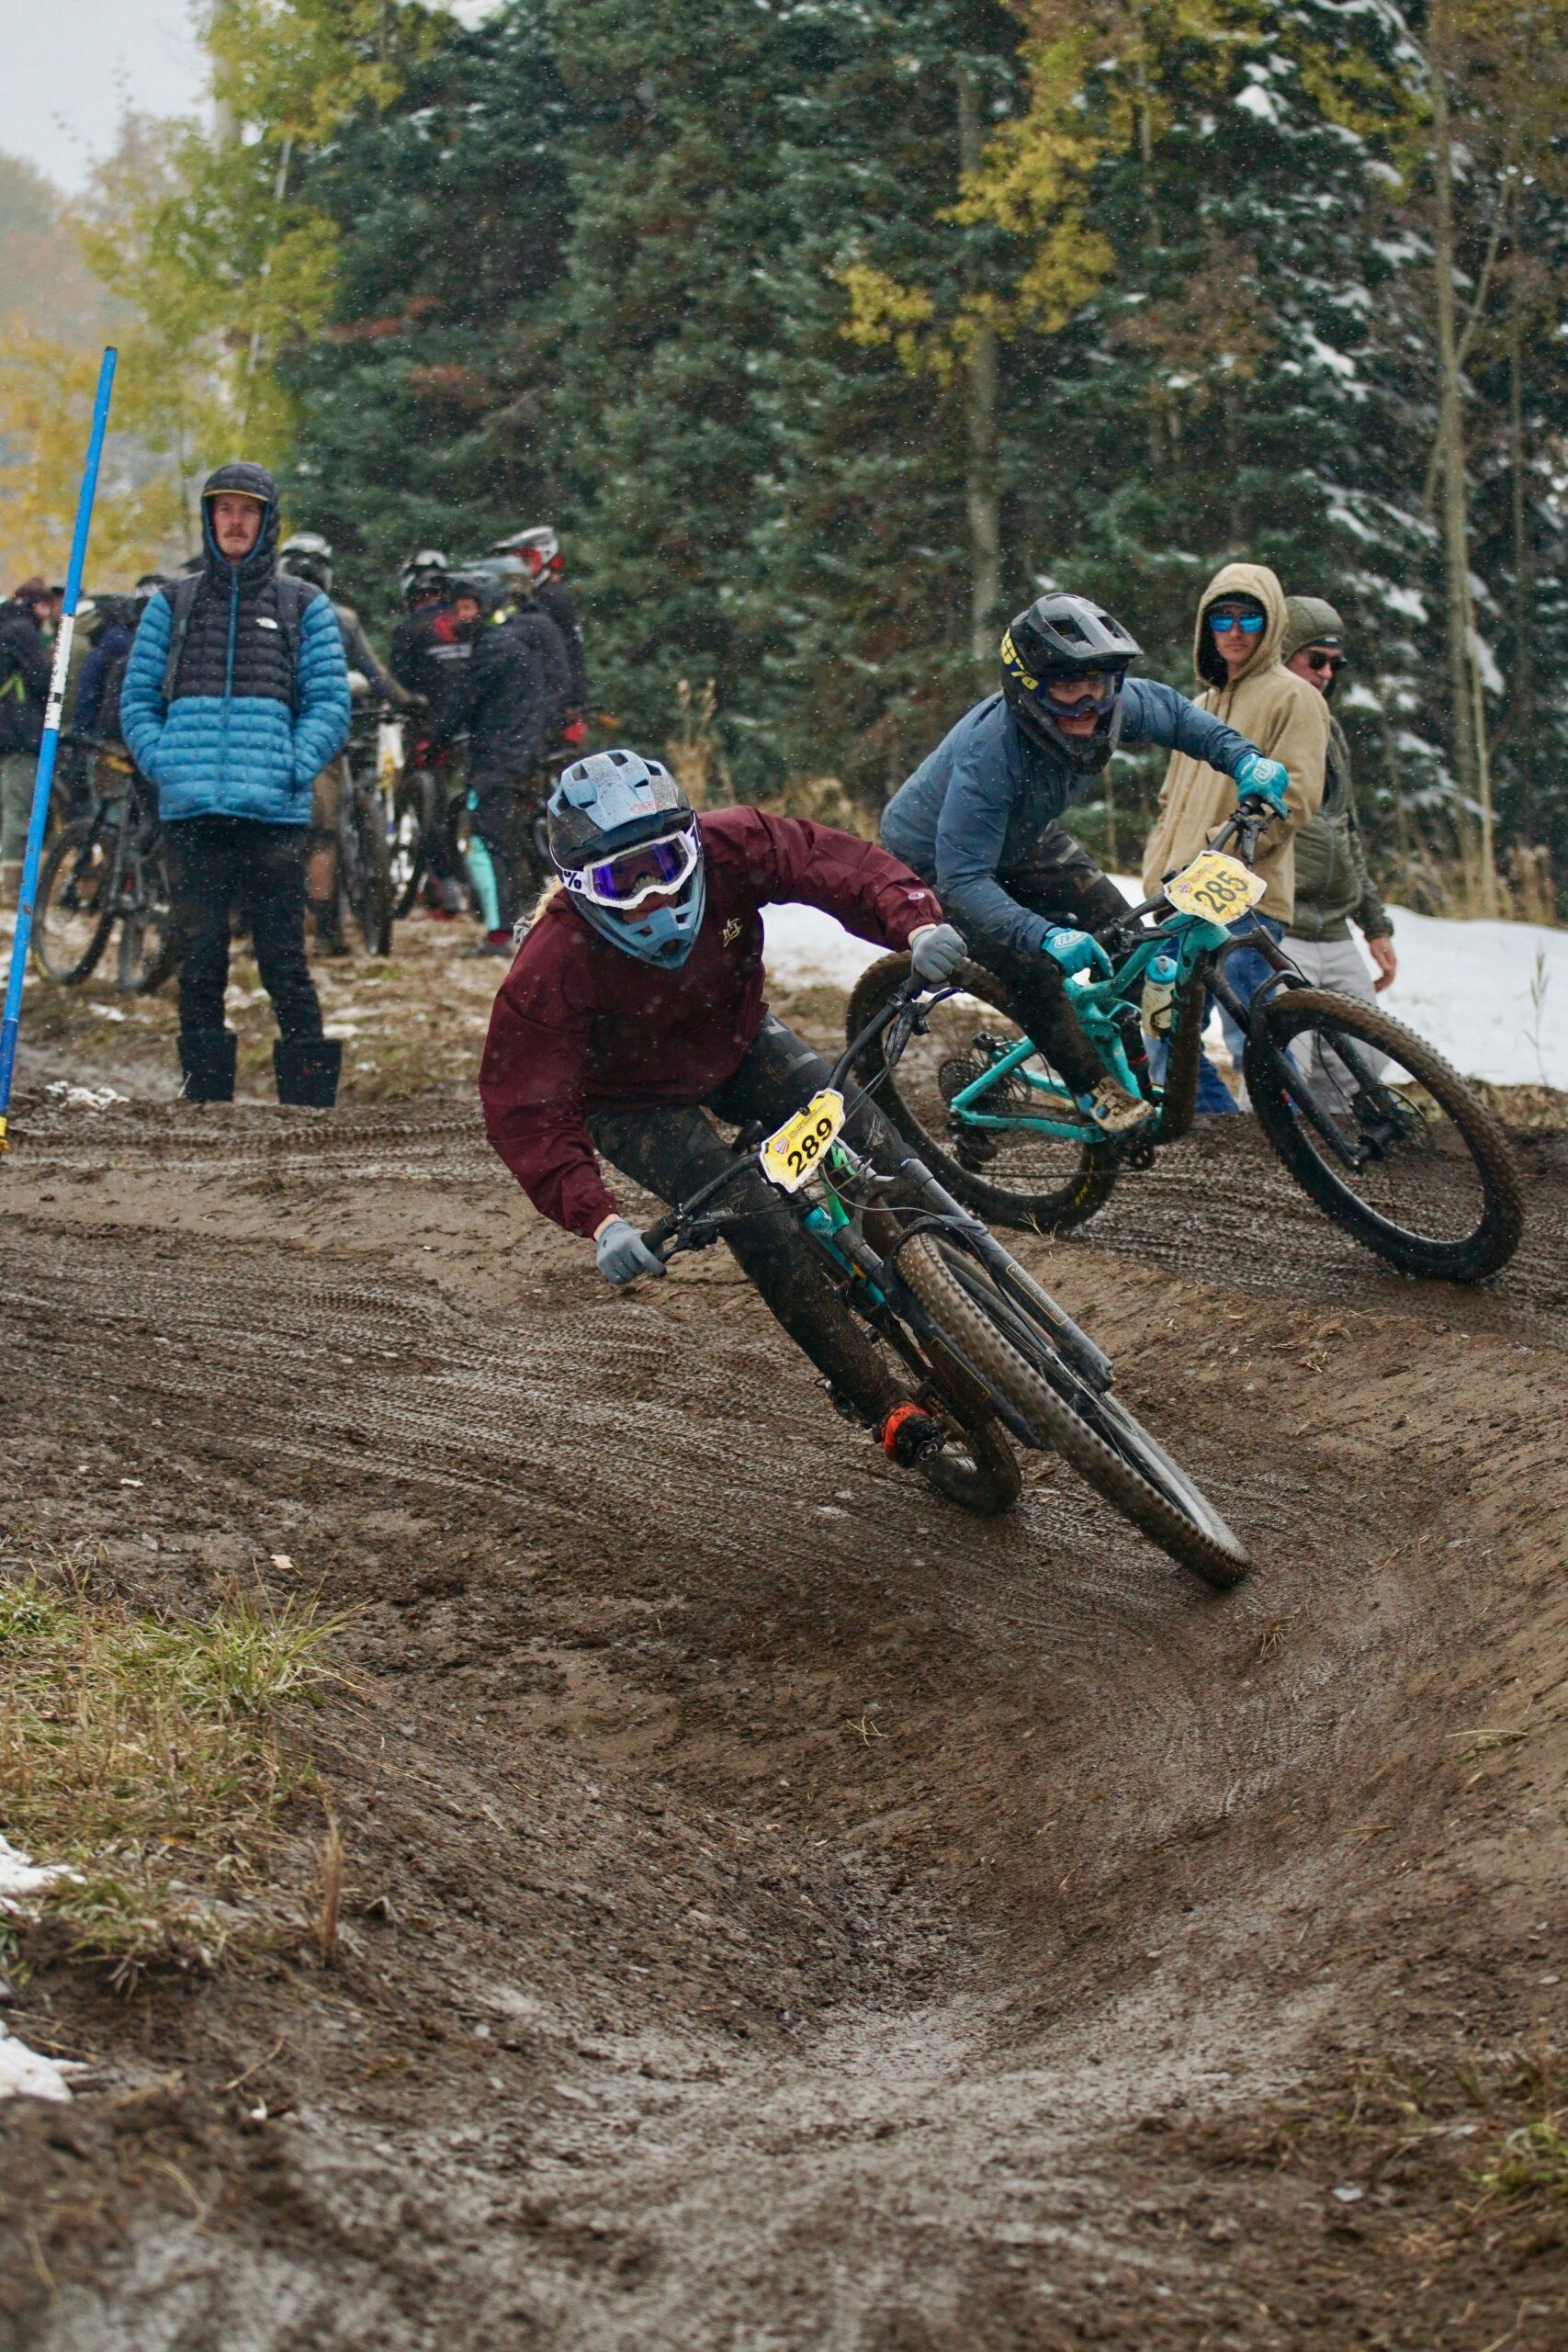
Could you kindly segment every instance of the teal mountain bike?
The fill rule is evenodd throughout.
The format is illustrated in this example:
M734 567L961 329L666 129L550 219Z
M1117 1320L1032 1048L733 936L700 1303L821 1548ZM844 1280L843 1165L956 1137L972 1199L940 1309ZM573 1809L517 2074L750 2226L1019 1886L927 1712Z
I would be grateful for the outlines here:
M874 1038L857 1054L853 1070L918 1154L958 1199L995 1225L1055 1234L1085 1222L1104 1204L1124 1168L1147 1167L1156 1150L1189 1134L1195 1117L1201 1034L1211 1001L1217 1001L1246 1037L1242 1073L1257 1120L1287 1170L1317 1205L1359 1242L1406 1274L1473 1283L1497 1272L1516 1250L1522 1227L1517 1169L1503 1125L1440 1055L1378 1008L1309 984L1259 927L1238 938L1228 930L1263 894L1251 863L1269 815L1240 812L1201 854L1098 936L1111 963L1110 977L1069 978L1070 997L1088 1038L1120 1084L1156 1105L1156 1115L1127 1137L1111 1142L1078 1108L1072 1091L1028 1034L1004 983L976 964L960 967L956 987L897 1069L888 1068ZM908 958L885 957L863 975L850 1001L848 1032L856 1038L906 980ZM1273 969L1249 1003L1228 983L1224 964L1243 945L1260 951ZM1167 1046L1163 1080L1154 1077L1145 1027Z

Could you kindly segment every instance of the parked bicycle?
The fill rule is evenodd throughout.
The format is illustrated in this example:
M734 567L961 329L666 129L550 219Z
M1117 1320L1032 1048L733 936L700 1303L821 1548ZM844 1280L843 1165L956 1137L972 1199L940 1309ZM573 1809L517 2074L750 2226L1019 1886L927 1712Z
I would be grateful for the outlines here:
M175 962L170 879L154 793L125 752L99 746L96 768L100 795L91 815L60 826L49 842L40 875L33 933L33 953L39 968L48 978L67 985L78 985L95 972L118 925L117 986L131 994L151 994L172 974ZM102 790L107 778L124 778L119 791Z
M916 1465L938 1492L977 1515L999 1515L1017 1502L1021 1481L1014 1447L1060 1453L1106 1500L1176 1559L1217 1589L1234 1585L1249 1566L1245 1548L1200 1490L1114 1394L1112 1364L1070 1317L914 1154L898 1146L896 1168L882 1170L845 1138L847 1074L876 1047L879 1085L886 1086L911 1039L928 1035L933 1012L952 991L926 999L907 975L892 988L833 1069L829 1086L773 1136L750 1130L737 1137L733 1163L643 1233L645 1246L662 1259L714 1243L739 1214L724 1206L724 1196L756 1163L792 1207L847 1304L911 1376L917 1401L936 1423L942 1442Z
M1005 1227L1055 1233L1080 1225L1104 1204L1124 1167L1147 1166L1155 1150L1188 1134L1195 1117L1201 1036L1212 996L1246 1035L1242 1074L1263 1132L1298 1184L1348 1234L1407 1274L1473 1283L1497 1272L1515 1251L1523 1227L1517 1172L1503 1125L1438 1054L1380 1009L1308 983L1260 929L1235 939L1225 929L1263 894L1250 866L1267 816L1243 813L1158 893L1097 934L1112 965L1109 978L1068 980L1082 1028L1121 1085L1158 1105L1158 1116L1127 1141L1108 1143L1077 1108L1071 1090L1026 1033L1002 981L976 965L961 967L962 990L930 1025L924 1050L894 1075L874 1040L852 1062L863 1084L881 1083L886 1113L964 1203ZM903 987L908 958L889 956L868 969L852 996L847 1026L856 1035ZM1228 984L1224 963L1243 944L1266 956L1273 974L1248 1003ZM1144 1035L1145 1023L1169 1047L1163 1085L1155 1083Z
M355 704L344 757L347 771L340 802L336 866L340 927L346 938L350 917L367 954L378 957L390 954L395 900L389 839L403 763L401 722L393 708L366 701Z

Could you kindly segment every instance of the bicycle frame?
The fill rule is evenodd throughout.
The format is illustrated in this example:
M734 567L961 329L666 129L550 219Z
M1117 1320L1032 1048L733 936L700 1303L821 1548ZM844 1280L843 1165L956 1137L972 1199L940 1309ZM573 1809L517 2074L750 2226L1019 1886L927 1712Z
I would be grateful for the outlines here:
M992 1278L1010 1308L1036 1328L1078 1379L1100 1395L1112 1385L1111 1362L975 1216L948 1193L914 1153L901 1146L891 1171L885 1172L841 1139L831 1146L810 1191L779 1197L798 1214L803 1228L847 1283L846 1300L897 1342L898 1324L942 1347L987 1395L997 1415L1026 1446L1039 1442L1016 1411L959 1350L902 1281L896 1261L905 1240L919 1232L941 1229L953 1234ZM716 1242L733 1216L719 1205L726 1191L753 1167L760 1134L738 1136L734 1161L644 1233L645 1245L661 1256ZM947 989L928 998L916 983L886 1005L841 1057L828 1082L840 1091L856 1058L882 1030L907 1024L886 1056L893 1066L934 1004L957 992ZM881 1192L901 1191L907 1224L880 1253L862 1230L861 1216Z
M1121 964L1107 977L1094 981L1076 974L1066 979L1067 1000L1102 1064L1129 1094L1143 1094L1160 1109L1152 1140L1170 1141L1190 1123L1191 1103L1178 1102L1177 1092L1135 1071L1125 1043L1124 1024L1138 1018L1138 1001L1148 965L1161 950L1173 951L1178 969L1171 988L1177 1012L1169 1040L1175 1062L1197 1068L1197 1043L1209 990L1245 1031L1249 1027L1247 1007L1224 978L1224 961L1246 946L1260 950L1282 978L1292 967L1259 925L1235 937L1225 926L1176 911L1156 893L1106 930L1100 939L1115 939L1166 906L1167 911L1153 930L1143 930ZM953 1095L948 1111L957 1125L998 1131L1043 1134L1068 1142L1104 1144L1100 1130L1080 1112L1069 1088L1046 1071L1027 1068L1037 1048L1027 1037L998 1057L993 1065ZM1004 1113L986 1107L986 1097L1005 1082L1019 1080L1041 1101L1038 1111ZM1213 846L1221 849L1238 831L1244 834L1248 861L1258 820L1238 817L1218 835Z

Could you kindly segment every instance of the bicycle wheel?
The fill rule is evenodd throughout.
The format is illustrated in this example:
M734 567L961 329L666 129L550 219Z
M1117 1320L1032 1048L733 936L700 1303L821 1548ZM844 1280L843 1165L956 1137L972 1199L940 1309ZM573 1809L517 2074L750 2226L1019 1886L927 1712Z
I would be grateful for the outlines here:
M114 920L114 881L118 833L95 820L79 820L60 829L47 850L39 881L32 940L34 957L45 977L68 986L85 980L97 965Z
M1286 989L1255 1008L1243 1067L1253 1107L1272 1146L1303 1189L1343 1228L1405 1274L1472 1283L1497 1272L1517 1247L1523 1220L1516 1164L1503 1126L1438 1053L1379 1009L1330 989ZM1288 1052L1295 1086L1310 1102L1293 1097L1280 1058Z
M426 771L418 771L402 777L395 794L389 855L394 916L401 920L412 912L426 869L426 838L434 824L434 781Z
M880 1036L860 1057L854 1074L863 1087L875 1086L875 1099L891 1121L947 1190L991 1224L1052 1235L1082 1224L1104 1204L1115 1183L1119 1159L1112 1148L1066 1141L1037 1132L955 1131L949 1109L950 1098L1028 1033L1013 1010L1004 984L981 967L964 963L955 976L966 993L939 1004L930 1012L928 1034L913 1037L894 1069L888 1068ZM857 1036L908 978L909 958L902 955L884 958L863 973L850 999L846 1035ZM998 1114L1028 1112L1032 1096L1021 1078L1009 1077L987 1097ZM1033 1067L1049 1067L1039 1056Z
M118 956L118 986L130 994L153 994L172 974L175 961L171 888L161 839L155 837L150 844L136 844L128 856L119 897L120 930Z
M375 957L389 955L394 908L391 866L378 798L372 793L355 793L352 815L353 848L352 872L346 876L351 911L367 953Z
M1055 1449L1113 1507L1176 1560L1215 1589L1228 1589L1245 1575L1250 1563L1244 1546L1193 1482L1117 1398L1089 1387L1016 1301L1002 1292L985 1265L951 1240L929 1232L918 1234L899 1250L897 1265L908 1286L976 1367L1005 1397L1043 1446Z
M985 1393L964 1365L938 1343L921 1339L918 1351L931 1377L922 1386L919 1401L947 1426L948 1442L942 1452L919 1464L920 1473L938 1493L977 1517L1000 1517L1015 1507L1021 1490L1021 1476L1014 1449L996 1419Z

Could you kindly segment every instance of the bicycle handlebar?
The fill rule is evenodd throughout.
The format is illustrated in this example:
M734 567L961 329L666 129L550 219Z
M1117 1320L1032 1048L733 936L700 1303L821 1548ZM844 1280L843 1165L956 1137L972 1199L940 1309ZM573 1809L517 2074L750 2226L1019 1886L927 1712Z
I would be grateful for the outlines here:
M736 1179L748 1163L745 1156L738 1156L734 1162L643 1231L640 1238L646 1249L665 1262L682 1246L682 1237L703 1209ZM911 974L849 1046L830 1074L829 1087L838 1091L861 1053L879 1035L909 1011L920 998L929 995L932 1003L957 992L951 989L929 990Z

